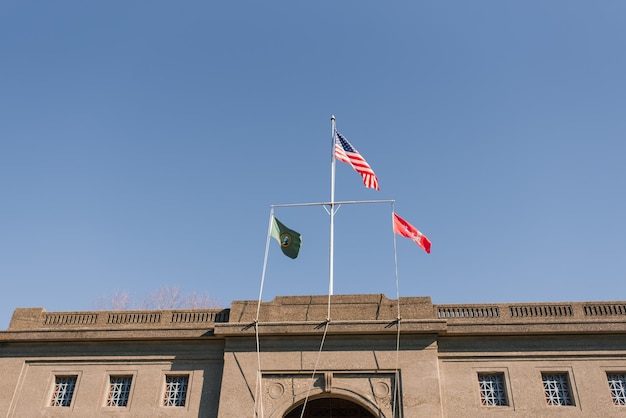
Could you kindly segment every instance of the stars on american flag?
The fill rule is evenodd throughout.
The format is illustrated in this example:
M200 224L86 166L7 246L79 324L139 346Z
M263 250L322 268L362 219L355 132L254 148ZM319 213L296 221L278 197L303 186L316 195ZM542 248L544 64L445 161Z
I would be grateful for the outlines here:
M354 170L358 172L362 176L365 187L376 189L374 190L379 190L378 179L374 172L365 159L361 155L349 142L342 134L335 130L335 158L352 166Z

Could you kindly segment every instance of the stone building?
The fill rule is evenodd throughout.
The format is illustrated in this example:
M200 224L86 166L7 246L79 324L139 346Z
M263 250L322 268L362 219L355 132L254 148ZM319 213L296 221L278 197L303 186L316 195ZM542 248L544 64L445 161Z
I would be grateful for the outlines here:
M229 309L134 311L45 312L43 308L15 310L8 329L0 333L0 415L8 417L217 417L221 418L260 417L274 418L347 416L354 417L626 417L626 302L528 303L515 304L433 305L429 297L413 297L391 300L382 295L277 297L271 302L235 301Z

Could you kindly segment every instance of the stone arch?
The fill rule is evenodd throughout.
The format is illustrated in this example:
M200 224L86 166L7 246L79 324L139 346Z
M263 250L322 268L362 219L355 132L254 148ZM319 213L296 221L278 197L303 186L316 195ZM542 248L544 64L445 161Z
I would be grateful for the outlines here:
M347 416L359 418L374 418L381 417L380 413L374 413L369 409L358 403L344 397L330 396L320 396L313 399L309 399L306 404L306 409L303 418L307 418L319 416ZM303 400L288 410L283 416L283 418L300 418L304 404Z
M332 394L328 392L323 392L319 390L313 390L307 401L307 411L312 401L318 404L324 400L331 399L354 405L367 412L363 417L382 418L386 418L386 415L372 402L368 399L360 395L349 390L334 388ZM300 418L301 407L304 403L306 397L306 393L301 393L300 396L296 396L291 402L284 403L273 411L269 416L271 418L291 418L290 414L297 410L296 418Z

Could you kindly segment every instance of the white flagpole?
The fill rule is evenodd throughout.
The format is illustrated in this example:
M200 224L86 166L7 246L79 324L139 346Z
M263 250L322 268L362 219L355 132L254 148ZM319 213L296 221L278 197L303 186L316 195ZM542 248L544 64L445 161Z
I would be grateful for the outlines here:
M329 298L333 293L333 284L334 262L334 222L335 204L334 200L335 196L335 160L336 162L335 153L335 118L333 114L331 117L331 135L332 141L331 156L331 184L330 205L330 209L329 213L330 217L330 246L329 269Z

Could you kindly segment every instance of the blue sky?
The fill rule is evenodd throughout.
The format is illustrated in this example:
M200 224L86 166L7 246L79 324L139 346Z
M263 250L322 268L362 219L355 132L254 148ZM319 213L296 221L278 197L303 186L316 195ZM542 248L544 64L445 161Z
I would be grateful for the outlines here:
M0 1L0 265L0 329L5 329L16 307L43 307L49 311L90 310L97 299L121 291L140 297L163 286L207 294L227 307L231 301L258 299L271 204L323 202L330 199L331 114L336 116L337 127L371 164L380 181L380 192L364 188L357 173L341 162L336 167L336 200L395 200L395 210L432 240L432 253L428 255L408 239L396 237L400 296L431 296L435 304L535 301L623 300L626 275L626 4L622 1L318 1L314 2L34 1ZM335 294L381 293L396 298L391 204L343 205L335 217ZM275 241L269 250L263 300L279 295L328 294L329 217L321 207L276 208L277 218L303 235L303 247L296 261L283 256Z

